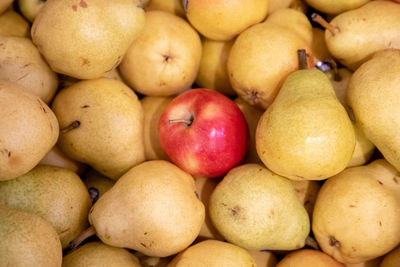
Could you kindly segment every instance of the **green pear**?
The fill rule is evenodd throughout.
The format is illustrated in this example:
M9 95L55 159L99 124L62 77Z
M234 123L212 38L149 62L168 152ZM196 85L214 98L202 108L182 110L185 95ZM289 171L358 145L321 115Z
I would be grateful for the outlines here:
M305 69L293 72L287 77L274 102L264 113L259 121L256 132L256 146L259 157L270 170L278 174L294 180L323 180L340 172L346 167L353 153L355 145L355 133L350 119L345 109L338 100L329 79L323 72L315 69Z
M400 267L400 246L385 255L384 256L380 265L380 267Z
M349 10L355 9L360 7L372 0L330 0L326 1L320 0L305 0L306 3L315 9L324 13L329 14L339 14Z
M54 166L38 165L28 173L11 180L0 182L0 205L5 205L16 208L39 215L43 218L50 222L57 232L61 241L63 248L66 248L72 240L79 236L82 231L87 228L88 224L87 216L91 205L90 198L86 188L79 176L70 170Z
M390 49L378 52L354 72L349 84L347 96L348 102L354 113L356 124L365 135L394 167L400 170L400 141L397 137L400 129L399 107L400 87L400 50L394 50Z
M25 266L36 267L60 267L62 263L62 249L60 240L55 230L50 223L39 216L32 213L26 212L8 207L0 206L0 266L6 266L21 267Z
M337 261L330 256L321 251L312 249L303 249L295 251L286 254L282 260L280 260L276 267L294 267L292 266L301 267L345 267L345 265Z
M136 91L144 95L155 96L170 96L175 95L191 87L196 77L199 67L201 56L201 43L200 36L190 24L184 19L166 12L160 11L148 11L146 14L146 22L143 31L136 40L131 43L119 67L122 75L128 84Z
M104 0L83 0L79 1L73 0L60 1L56 0L47 0L45 4L41 7L33 22L31 29L32 40L51 67L55 72L81 79L92 79L101 77L106 72L118 66L130 45L138 36L144 27L145 19L144 10L136 5L135 1L127 0L116 0L112 1Z
M364 62L370 58L374 53L380 50L388 48L400 48L400 38L398 38L400 31L400 5L391 1L371 1L358 8L344 12L336 16L330 21L330 25L325 32L325 36L326 44L331 55L348 68L354 71Z
M52 104L52 109L56 115L61 129L58 145L67 156L73 159L87 164L102 174L113 179L117 179L131 167L145 160L143 138L143 112L141 104L135 92L121 82L112 79L100 78L99 79L85 80L76 83L58 92Z
M2 81L0 79L0 172L0 180L7 180L15 178L33 169L40 161L51 149L57 141L59 134L59 125L56 117L50 108L38 97L28 92L22 87L14 83Z
M97 235L104 243L112 246L129 248L140 252L148 256L165 257L178 253L190 245L196 238L204 221L205 213L204 204L196 197L193 177L180 169L175 165L167 161L159 160L154 160L142 163L132 168L119 179L112 188L105 193L93 206L89 214L89 220Z
M127 249L114 247L107 245L97 241L93 241L83 245L76 250L67 255L63 257L62 267L86 267L90 266L103 267L141 267L139 260L134 254L130 253Z
M17 12L13 10L10 9L0 15L0 35L9 36L22 37L26 37L29 35L30 29L30 24Z
M227 63L229 79L233 88L240 97L250 104L266 109L273 101L286 77L292 72L298 69L297 49L304 49L311 54L311 46L312 40L305 40L305 36L313 36L306 33L311 32L311 24L305 15L299 11L287 12L280 10L278 14L273 16L273 21L269 23L269 16L264 22L251 26L240 34L235 40L230 52ZM294 27L295 23L299 23L300 27ZM286 15L290 12L291 16Z
M166 267L178 267L182 266L201 267L205 266L210 267L219 267L223 266L236 267L252 267L256 266L254 260L246 250L233 244L217 240L209 239L195 244L189 247L185 250L177 255L175 257Z
M305 245L305 241L310 229L310 221L307 212L296 196L294 188L289 179L283 177L275 174L260 164L245 164L231 169L220 183L216 187L210 196L209 205L209 213L212 221L217 230L224 236L226 240L241 247L254 250L292 250L301 248Z
M374 259L387 253L400 244L400 173L384 159L378 159L367 165L348 168L327 180L320 189L314 208L312 226L312 230L317 241L323 251L337 260L344 263L359 263Z

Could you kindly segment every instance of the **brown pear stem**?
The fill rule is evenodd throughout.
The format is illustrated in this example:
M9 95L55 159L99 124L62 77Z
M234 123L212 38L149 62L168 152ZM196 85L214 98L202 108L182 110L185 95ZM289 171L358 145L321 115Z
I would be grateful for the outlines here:
M80 125L80 121L76 120L74 121L69 125L61 129L60 130L60 134L64 134L70 131L79 127Z
M319 24L326 29L331 32L332 35L334 35L341 30L338 27L334 26L328 22L322 17L318 14L317 13L313 13L311 16L311 19L315 22Z
M92 226L90 226L90 227L83 231L80 236L77 237L77 238L70 242L70 250L72 251L76 249L83 241L92 236L96 234L96 231L94 227Z
M308 69L308 65L307 54L305 49L298 49L297 52L298 59L299 69Z
M315 239L310 236L307 236L306 241L305 239L305 244L310 247L314 249L319 250L319 246Z

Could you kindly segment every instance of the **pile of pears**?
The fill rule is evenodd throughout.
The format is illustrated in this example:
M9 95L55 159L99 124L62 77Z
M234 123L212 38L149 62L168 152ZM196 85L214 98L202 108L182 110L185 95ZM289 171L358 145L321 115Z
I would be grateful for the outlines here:
M176 266L225 267L395 267L400 266L400 78L400 2L393 0L240 0L236 1L164 0L4 0L0 5L0 266L64 267L83 266L171 267ZM172 163L161 147L158 135L158 120L175 96L193 88L207 88L227 96L238 105L246 119L249 133L247 152L242 162L220 177L214 178L193 176Z

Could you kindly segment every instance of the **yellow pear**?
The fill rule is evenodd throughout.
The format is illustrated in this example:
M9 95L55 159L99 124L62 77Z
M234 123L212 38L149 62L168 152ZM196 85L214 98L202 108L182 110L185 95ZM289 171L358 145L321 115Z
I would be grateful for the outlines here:
M86 165L82 163L72 159L65 155L58 145L56 144L41 160L38 164L44 165L48 165L60 167L65 168L71 170L79 175L84 175L82 174L86 171L87 167Z
M185 18L186 16L184 8L181 0L150 0L148 4L144 7L146 11L158 10L168 12L175 15Z
M112 188L105 193L93 206L89 214L89 220L97 235L104 243L112 246L129 248L140 252L148 256L165 257L178 253L188 247L196 238L204 221L205 211L204 206L200 200L196 197L193 177L166 160L147 161L132 168L119 179Z
M233 40L225 41L219 41L203 38L202 41L202 55L199 68L195 82L199 87L215 90L225 95L232 96L236 94L232 87L230 83L228 74L227 69L227 62L230 50L233 44Z
M60 267L62 263L62 249L60 239L51 224L39 216L32 213L19 210L3 206L0 206L0 266L25 266L40 267L44 266L49 267Z
M88 79L99 78L106 72L118 66L130 45L137 37L143 28L145 21L144 9L136 6L134 1L126 0L102 1L86 0L77 1L73 0L60 1L56 0L47 0L35 18L31 30L32 40L51 67L55 72L82 79Z
M134 254L135 255L137 256L140 262L142 267L166 267L171 260L172 260L173 256L165 257L160 257L148 256L142 253L135 251Z
M186 266L197 267L219 267L223 266L236 267L252 267L256 266L254 260L246 250L236 245L221 241L209 239L195 244L189 247L185 250L177 255L166 267L182 267Z
M252 257L254 260L257 267L275 267L277 263L277 259L275 255L272 252L264 250L248 250L248 252Z
M312 267L345 267L345 265L337 261L328 255L323 252L317 250L309 249L302 249L286 254L282 260L280 260L276 267Z
M265 110L273 101L285 79L290 73L298 69L297 49L305 49L311 53L311 39L306 41L302 38L308 34L298 34L299 32L306 33L311 30L311 25L306 16L299 11L293 11L297 14L288 19L285 12L281 13L285 19L291 20L279 23L277 17L270 23L268 17L265 22L253 26L242 32L235 41L231 49L227 64L229 77L232 86L239 96L252 105L257 105ZM302 29L292 30L299 17L306 29ZM293 24L289 23L293 20ZM292 25L291 29L288 25Z
M268 0L268 14L270 14L280 9L287 8L292 4L293 0Z
M59 127L57 119L55 115L52 111L39 97L27 92L20 86L14 83L6 82L0 80L0 158L0 180L6 180L13 179L33 169L40 161L51 149L57 141L59 134Z
M313 55L316 60L314 61L323 61L328 58L330 57L329 51L326 44L325 37L325 32L323 29L314 26L312 29L313 36L312 43L312 51Z
M298 198L303 205L307 212L310 218L312 218L312 215L315 203L318 193L320 189L320 184L318 181L308 180L301 180L297 181L295 180L291 180L291 182L295 190L295 192Z
M138 258L127 250L123 248L119 248L110 246L97 241L93 241L83 245L76 250L67 255L63 257L62 267L86 267L90 266L103 267L117 267L121 266L132 267L142 267L140 263Z
M58 84L58 77L51 69L41 55L36 47L29 38L24 37L0 36L0 42L2 45L2 53L0 53L0 79L16 83L23 87L29 92L39 96L47 105L52 100L57 90Z
M31 22L33 22L39 11L43 6L45 4L46 0L16 0L19 9L25 18Z
M268 9L268 0L241 0L237 1L215 0L211 2L198 0L184 0L184 6L188 21L204 36L210 39L224 41L231 40L247 28L264 20L267 15Z
M0 182L0 204L16 208L39 215L50 222L59 235L63 248L67 248L70 242L76 238L88 225L87 217L91 204L89 195L85 186L78 175L70 170L53 166L39 165L27 173L14 179Z
M85 175L82 179L86 186L90 195L92 202L93 203L94 203L106 192L115 184L115 180L110 179L102 175L93 169L90 169Z
M380 267L400 267L400 246L398 247L387 254L385 255L384 256L380 265Z
M347 101L352 109L356 120L356 124L365 135L367 139L371 141L389 162L400 171L400 141L397 137L400 123L397 99L398 99L400 86L400 50L394 50L390 49L377 52L371 59L366 62L355 71L352 76L349 83L347 95Z
M209 202L209 212L212 222L216 228L229 242L250 250L292 250L301 248L305 245L305 241L310 229L310 221L307 212L298 199L293 186L288 179L275 174L260 164L244 164L230 170L212 192Z
M361 7L341 13L333 18L327 26L325 33L326 44L331 55L339 61L343 65L353 71L357 69L360 65L371 57L377 51L388 48L400 48L400 40L399 36L400 22L399 18L400 14L400 5L391 1L370 1Z
M186 89L190 88L196 77L201 56L201 41L199 35L187 21L182 18L166 12L160 11L148 11L146 14L146 22L143 30L139 37L131 44L126 54L121 63L120 68L121 73L126 82L136 91L144 95L157 96L168 96L177 94Z
M146 96L140 99L143 110L144 116L144 122L143 126L144 130L144 146L145 156L146 160L154 160L159 159L164 160L168 160L168 157L165 153L161 146L158 134L158 122L163 112L169 103L172 101L173 97L153 96Z
M19 13L15 11L10 9L0 15L0 35L8 36L23 37L27 37L29 34L30 29L30 25Z
M372 0L330 0L326 1L318 0L305 0L306 3L315 9L324 13L331 14L339 14L349 10L355 9L360 7Z
M117 179L131 167L144 161L143 126L143 112L141 104L136 94L127 86L121 82L112 79L101 78L90 80L83 80L59 91L52 104L52 109L58 118L61 130L58 145L67 156L77 161L85 163L109 178Z
M361 263L382 256L400 244L400 173L384 159L378 159L367 165L349 168L330 178L323 184L318 194L313 213L312 230L319 245L323 251L337 260L344 263Z
M293 72L287 77L274 102L264 113L260 119L256 132L256 146L258 155L263 162L271 171L294 180L323 180L340 172L346 167L352 156L355 145L355 133L350 119L346 111L337 98L331 83L327 76L321 71L314 69L306 69Z

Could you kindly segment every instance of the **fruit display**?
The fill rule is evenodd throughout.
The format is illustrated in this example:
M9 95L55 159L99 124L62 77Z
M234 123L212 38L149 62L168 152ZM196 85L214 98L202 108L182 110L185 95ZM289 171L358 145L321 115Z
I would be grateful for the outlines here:
M400 137L400 0L62 0L2 0L0 4L0 267L120 267L400 267Z

